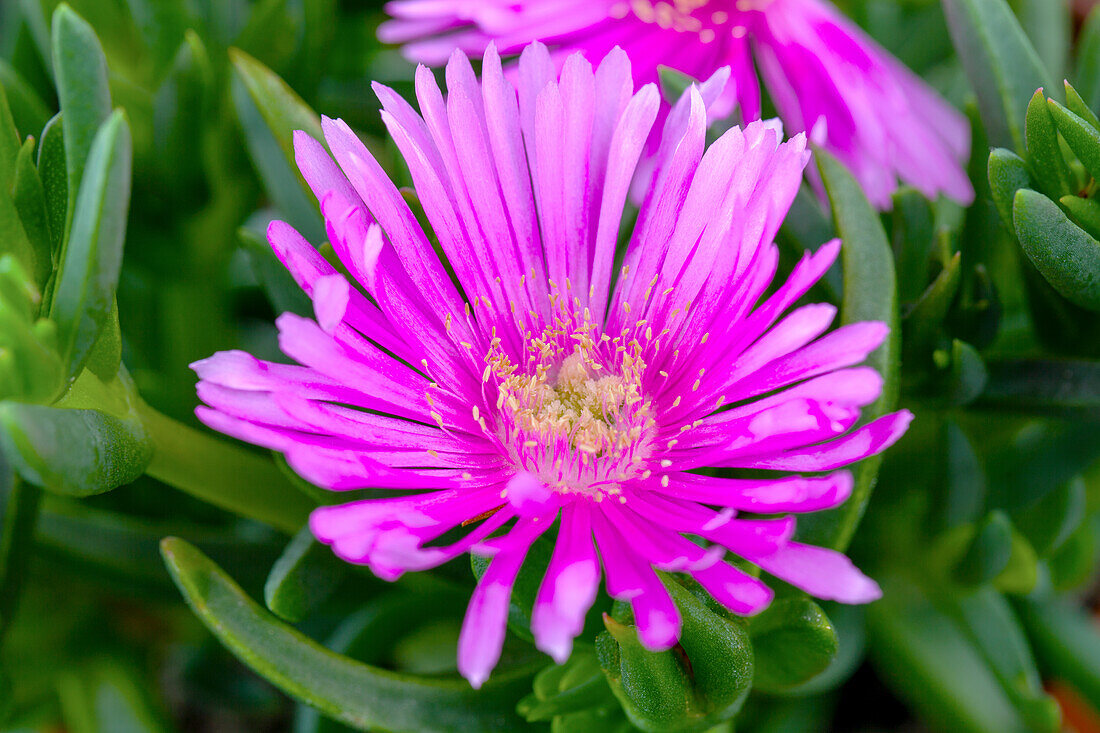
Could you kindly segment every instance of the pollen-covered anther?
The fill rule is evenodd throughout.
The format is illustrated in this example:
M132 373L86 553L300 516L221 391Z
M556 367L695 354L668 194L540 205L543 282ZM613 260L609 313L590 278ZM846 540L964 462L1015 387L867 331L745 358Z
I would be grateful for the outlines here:
M635 340L625 346L606 339L592 323L590 313L560 311L538 336L526 335L526 362L518 366L498 349L491 349L485 360L498 379L497 405L503 416L503 439L516 450L516 458L550 485L566 492L609 493L618 482L639 475L649 455L654 422L652 405L642 389L646 365L641 358L642 346Z

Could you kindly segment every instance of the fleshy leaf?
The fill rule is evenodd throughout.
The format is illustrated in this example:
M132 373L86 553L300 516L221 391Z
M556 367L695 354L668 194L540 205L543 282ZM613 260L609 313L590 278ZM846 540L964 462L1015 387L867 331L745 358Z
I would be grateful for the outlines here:
M68 183L68 199L71 218L84 176L84 169L89 160L94 141L102 125L111 113L111 101L108 83L108 70L103 50L93 28L64 2L54 12L52 22L52 47L53 65L63 121Z
M1054 202L1038 193L1027 189L1022 189L1016 193L1014 201L1014 219L1017 236L1027 256L1051 286L1070 301L1089 310L1100 311L1100 242L1075 225Z
M315 540L307 525L294 536L272 568L264 588L265 603L272 612L291 623L301 621L310 611L327 598L346 575L348 566L336 558L330 549Z
M162 543L162 553L173 578L193 610L217 638L234 654L263 677L293 697L309 704L336 719L361 730L490 731L522 727L522 720L514 711L515 700L529 689L535 669L531 667L499 671L477 692L466 681L456 677L439 678L402 674L361 663L332 652L272 616L242 592L239 586L197 548L178 538L166 538Z
M78 373L109 317L121 266L130 198L132 152L129 125L123 112L117 110L102 126L93 144L77 200L70 233L63 252L49 316L58 326L60 350L68 364L70 376Z
M943 7L951 37L972 86L977 94L982 119L990 146L1013 147L1018 152L1025 150L1024 123L1028 102L1038 88L1056 88L1009 6L1005 0L943 0Z
M868 421L885 414L895 405L898 393L900 365L897 290L895 267L892 252L880 218L849 171L833 156L822 150L816 150L815 157L831 205L836 232L843 242L841 253L844 277L841 319L844 324L866 321L884 322L892 333L865 362L880 373L884 381L882 393L876 402L864 409L862 418ZM873 490L881 460L879 456L872 456L856 465L853 471L855 483L851 498L841 507L808 515L799 523L800 537L811 544L826 545L843 550L849 544Z

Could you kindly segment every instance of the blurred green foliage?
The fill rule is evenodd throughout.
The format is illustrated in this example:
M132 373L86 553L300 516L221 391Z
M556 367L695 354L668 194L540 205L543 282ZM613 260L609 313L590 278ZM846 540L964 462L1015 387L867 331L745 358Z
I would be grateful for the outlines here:
M504 658L488 685L476 693L454 672L456 631L475 576L462 561L388 585L336 560L303 529L305 516L324 496L267 456L195 429L192 361L229 347L277 359L272 319L277 312L309 308L262 240L265 223L279 216L319 243L325 238L318 211L292 164L291 133L318 130L318 111L347 120L400 184L408 178L385 138L369 83L378 79L409 95L412 67L374 39L381 4L343 0L15 0L0 4L0 731L343 730L799 731L899 728L912 716L941 731L1057 731L1063 708L1044 690L1058 681L1100 716L1100 634L1090 616L1100 528L1100 51L1100 10L1080 19L1058 0L848 0L838 3L886 46L970 113L975 138L969 172L979 197L968 209L902 188L888 213L876 213L837 160L817 154L830 211L806 189L779 236L787 264L835 235L845 238L844 258L811 295L841 305L843 319L897 323L895 338L871 357L889 385L875 415L903 404L919 416L908 436L883 460L860 464L853 501L800 523L801 537L849 550L884 586L886 597L866 610L820 604L785 586L768 612L750 620L733 617L682 578L664 578L685 618L682 644L659 655L640 648L628 607L601 596L568 664L553 666L529 644L530 608L548 549L537 544L516 588ZM691 81L668 76L667 94Z

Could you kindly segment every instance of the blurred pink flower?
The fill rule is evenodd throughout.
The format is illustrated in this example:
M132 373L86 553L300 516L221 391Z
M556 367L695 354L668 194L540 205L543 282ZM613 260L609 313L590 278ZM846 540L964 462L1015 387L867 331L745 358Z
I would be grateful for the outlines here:
M534 43L521 56L516 94L490 45L481 84L461 52L448 63L446 100L428 68L415 76L420 114L392 90L376 85L385 122L411 173L420 202L453 276L453 280L402 195L349 127L339 120L324 120L325 146L301 132L295 138L298 165L321 204L330 240L350 281L284 222L273 222L268 235L277 255L314 303L315 317L279 316L280 347L297 365L263 362L243 352L222 352L196 364L201 419L212 428L282 453L304 478L331 490L385 488L419 492L316 509L310 527L343 558L388 579L439 565L469 551L493 557L470 602L459 644L459 670L478 687L499 659L512 587L531 543L549 531L557 542L534 608L532 630L538 646L563 662L603 579L611 596L631 602L642 642L651 649L668 649L680 635L680 617L654 568L689 573L722 604L741 615L759 612L773 597L768 585L725 560L728 551L819 597L854 603L876 599L880 590L840 553L793 542L794 518L742 518L738 512L773 515L819 510L843 503L853 489L850 473L835 470L882 450L902 436L912 416L900 411L856 428L862 407L876 400L883 385L875 370L858 366L887 336L882 323L856 323L827 332L837 309L810 304L785 313L829 268L841 246L834 240L799 262L786 282L770 290L779 258L773 237L793 200L809 155L802 134L784 143L774 126L759 122L730 130L705 150L705 108L697 87L687 92L666 119L651 187L620 265L615 256L628 188L659 108L654 84L635 91L626 53L614 50L594 70L579 53L567 58L559 78L547 48ZM753 477L716 477L695 471L711 467L754 470Z
M974 196L964 168L970 144L967 120L825 0L473 0L394 0L385 6L393 19L379 27L382 41L402 44L409 59L433 65L442 64L455 48L479 57L491 40L503 55L514 53L534 39L546 42L557 65L577 49L596 62L617 46L625 50L633 65L636 85L657 81L658 64L668 66L698 79L708 79L717 69L727 66L733 71L716 92L711 112L724 117L739 102L745 121L760 118L761 98L753 62L758 66L773 101L789 132L808 132L852 169L875 205L888 209L899 178L932 198L941 193L966 205Z

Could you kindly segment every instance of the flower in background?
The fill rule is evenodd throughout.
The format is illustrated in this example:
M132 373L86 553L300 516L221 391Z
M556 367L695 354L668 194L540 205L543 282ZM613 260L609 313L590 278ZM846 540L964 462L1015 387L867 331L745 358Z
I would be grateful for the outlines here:
M297 365L263 362L243 352L222 352L196 364L201 420L217 430L280 452L304 478L332 490L378 488L414 491L314 510L310 526L339 556L391 580L474 551L492 558L471 599L459 642L459 671L479 687L501 654L512 587L529 548L543 534L557 539L535 606L531 627L538 646L563 662L604 577L609 594L632 603L642 641L651 649L667 649L677 641L682 621L655 569L688 573L734 613L753 614L771 602L769 586L726 560L729 552L818 597L859 604L879 597L879 589L840 553L793 542L794 518L746 518L740 514L783 515L834 507L849 497L853 478L839 468L885 449L903 434L912 416L900 411L856 428L861 409L878 398L882 380L861 362L888 334L882 323L856 323L828 332L836 308L810 304L783 315L835 261L838 241L801 260L785 283L771 291L779 254L772 240L797 190L809 156L803 135L783 143L775 125L759 122L730 130L705 150L705 108L697 88L688 91L666 118L654 180L620 265L616 255L628 187L658 111L659 93L653 84L635 91L627 55L614 50L594 70L580 53L566 59L559 77L546 47L534 43L521 56L516 94L493 47L487 49L480 85L466 57L457 52L447 67L447 99L425 66L415 75L419 114L391 89L376 84L385 123L408 166L433 235L429 237L393 183L346 123L324 120L325 146L301 132L295 138L298 166L320 202L331 242L350 280L283 222L272 223L268 234L275 252L314 303L315 319L285 313L278 320L280 347Z
M789 131L809 131L852 170L876 206L888 209L899 178L932 198L942 193L965 204L973 199L973 191L963 166L969 152L969 127L964 117L825 0L474 0L394 0L386 6L393 19L380 26L379 37L386 42L403 43L407 57L428 64L441 64L455 47L479 57L491 40L503 54L515 53L534 39L550 44L557 65L577 49L596 61L617 46L625 50L634 65L634 81L639 85L657 80L658 65L666 65L699 79L707 79L720 67L729 66L733 71L716 93L711 112L723 117L739 102L744 120L760 118L761 98L753 62L758 66L773 101Z

